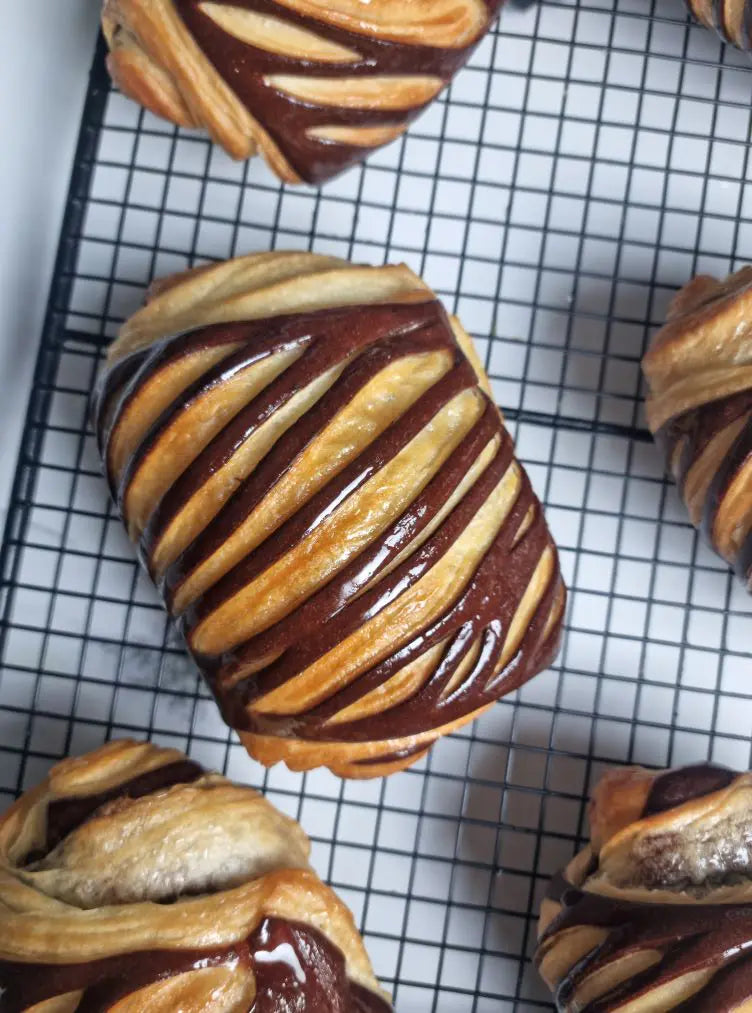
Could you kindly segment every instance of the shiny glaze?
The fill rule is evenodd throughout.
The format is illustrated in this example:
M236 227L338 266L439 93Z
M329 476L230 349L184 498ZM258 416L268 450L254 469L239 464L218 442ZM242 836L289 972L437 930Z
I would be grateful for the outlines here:
M752 390L745 390L730 396L696 407L670 420L655 434L656 441L668 461L672 460L676 446L681 443L681 451L676 478L679 489L683 493L687 477L693 465L713 438L730 424L745 416L747 420L728 452L724 456L711 482L705 497L701 526L706 537L712 544L714 528L720 505L734 479L752 455ZM752 532L749 532L734 562L736 573L747 582L752 578Z
M656 778L651 787L643 812L643 818L668 810L727 787L737 775L734 771L724 767L708 763L703 763L667 771Z
M752 998L752 958L749 953L752 936L752 904L691 904L639 903L603 896L578 889L559 874L550 884L546 897L562 905L562 909L539 940L539 948L556 934L582 926L596 926L610 930L607 939L577 962L562 978L555 993L557 1009L564 1010L586 977L608 963L616 954L625 955L641 950L655 948L664 952L663 960L630 977L613 991L578 1008L581 1013L612 1013L628 999L634 1000L676 977L694 970L713 968L717 972L694 996L672 1008L683 1013L731 1013L742 1001Z
M221 545L283 476L298 455L369 380L398 357L446 348L454 366L402 415L261 544L189 606L179 620L187 640L197 624L315 528L330 512L396 455L459 391L475 387L486 406L477 421L407 510L355 558L288 615L243 644L216 656L194 654L229 724L240 730L309 740L366 741L417 734L464 716L525 682L550 662L558 645L560 622L543 635L554 595L561 587L557 560L547 588L517 651L501 671L495 674L508 627L544 549L553 547L539 504L523 471L520 491L508 517L460 597L413 639L329 698L302 714L251 715L248 704L301 672L369 620L428 571L454 543L512 463L515 448L495 406L477 386L476 375L458 345L441 304L433 301L408 304L358 306L206 328L164 340L137 354L137 368L126 384L115 370L104 375L95 414L101 449L107 460L110 435L139 386L165 364L197 349L244 339L244 347L210 370L169 405L134 452L115 495L122 506L131 480L145 454L197 393L215 384L241 364L300 343L305 349L300 358L239 412L174 483L153 512L139 546L146 567L159 536L193 494L215 473L258 426L303 386L344 358L354 356L329 391L283 435L207 526L167 570L161 585L169 609L182 582ZM362 697L445 637L451 641L434 673L414 696L384 713L325 726L328 717ZM365 593L363 589L431 522L492 438L499 440L499 451L470 490L422 546ZM478 638L483 646L473 668L451 694L441 695L459 665ZM242 671L251 657L279 656L259 671L228 686L227 679ZM529 510L533 513L530 527L515 545L515 536Z
M298 1010L315 1010L324 1013L388 1013L391 1007L379 996L349 980L343 954L328 938L311 926L276 918L265 918L250 936L224 947L195 950L155 950L121 954L80 964L37 964L0 959L0 1013L19 1013L48 999L80 990L84 993L75 1013L105 1013L121 1000L147 986L190 971L221 965L243 966L254 973L258 995L249 1013L294 1013ZM173 785L191 783L206 773L200 765L189 760L180 760L153 769L118 784L104 792L58 799L49 804L45 854L81 825L101 806L116 799L145 797Z
M369 77L375 75L425 75L438 77L447 83L469 57L478 40L465 48L455 49L410 45L354 33L301 14L271 0L229 0L229 5L282 19L360 54L361 59L355 62L321 64L300 58L286 56L248 45L224 31L200 9L200 0L175 0L177 10L199 46L236 95L275 142L300 177L307 182L320 183L365 158L370 149L307 136L311 128L328 125L369 126L408 124L428 103L406 110L367 110L318 105L295 98L266 83L265 76L279 74L331 77ZM488 29L503 0L484 0L488 10Z
M249 1013L295 1013L305 1011L320 1013L387 1013L392 1008L380 996L353 982L347 976L344 957L337 947L313 927L277 918L266 918L250 936L221 949L127 953L87 963L67 965L26 964L0 960L0 1013L20 1013L39 1002L75 991L84 991L75 1013L106 1013L120 1001L142 989L166 979L195 970L221 965L244 966L256 976L257 995Z
M553 877L545 896L562 907L538 941L538 964L547 943L560 933L585 925L609 929L608 938L575 963L562 977L554 994L558 1010L565 1010L587 977L619 956L653 948L661 950L664 956L658 963L629 977L622 985L598 999L577 1007L580 1013L608 1013L689 971L712 968L714 972L708 983L693 996L671 1009L688 1013L730 1013L752 996L752 904L652 903L588 892L587 879L598 871L598 859L594 856L583 876L584 888L568 880L563 872ZM709 762L666 771L653 781L641 818L661 813L728 787L739 773Z

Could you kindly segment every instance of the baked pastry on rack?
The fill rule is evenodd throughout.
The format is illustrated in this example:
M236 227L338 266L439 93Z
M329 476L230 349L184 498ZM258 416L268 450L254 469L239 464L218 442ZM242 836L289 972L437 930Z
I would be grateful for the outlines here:
M686 1013L737 1013L752 1008L752 776L707 763L660 772L630 767L606 773L595 790L590 809L591 843L551 883L542 906L536 962L562 1013L657 1013L674 1009Z
M191 0L105 0L102 26L110 48L108 68L121 90L157 114L185 127L202 127L235 158L245 159L260 151L274 171L285 181L320 183L366 157L369 151L398 137L421 110L446 86L491 26L502 0Z
M273 808L259 793L202 769L178 751L120 740L79 758L59 762L40 786L26 793L0 819L0 1009L9 1013L103 1013L110 1010L120 1013L275 1013L297 1010L343 1013L387 1013L392 1008L377 983L350 912L308 866L309 841L298 824Z
M689 12L704 26L716 31L724 41L746 51L752 50L752 38L748 0L685 0Z
M155 286L146 305L127 322L109 352L99 389L95 423L109 483L128 530L231 726L255 758L268 765L282 760L296 770L325 765L342 776L372 778L415 763L439 736L462 725L549 664L557 651L565 597L555 546L468 336L446 313L432 291L405 266L368 267L303 252L254 255L176 276Z
M731 565L750 588L752 584L752 267L746 267L722 281L708 276L697 276L677 294L669 310L667 323L656 335L642 363L648 385L647 412L649 426L666 457L669 470L675 478L694 525L702 530L716 551Z

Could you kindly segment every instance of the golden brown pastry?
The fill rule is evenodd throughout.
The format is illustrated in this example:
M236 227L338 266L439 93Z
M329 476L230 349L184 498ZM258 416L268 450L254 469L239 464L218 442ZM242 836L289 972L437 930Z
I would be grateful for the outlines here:
M202 127L235 158L248 158L259 150L283 181L320 183L366 157L369 151L396 138L463 66L477 42L485 35L498 11L502 0L105 0L102 25L110 47L109 71L121 90L157 114L186 127Z
M148 304L126 323L110 352L100 389L95 422L109 482L131 536L232 727L254 757L269 765L282 759L295 770L324 765L343 776L368 777L396 771L420 758L440 735L460 726L550 663L557 649L565 597L555 546L468 337L425 284L404 266L364 267L309 253L273 253L238 259L170 279L156 287Z
M277 811L257 792L205 771L178 751L120 740L82 757L57 764L39 787L24 794L0 820L0 1009L5 1013L107 1013L290 1013L301 1010L323 1013L388 1013L391 1007L376 981L350 912L308 866L309 841L297 823Z
M701 529L717 552L734 567L739 576L752 588L752 267L746 267L722 281L706 276L698 276L679 292L670 307L667 324L658 332L642 362L648 384L647 415L650 428L665 456L695 526Z
M705 27L716 30L724 41L748 51L752 48L752 24L750 20L752 12L746 0L686 0L686 4L691 14Z
M752 776L707 763L659 772L630 767L605 774L597 787L590 806L591 846L582 852L551 882L541 910L536 960L541 974L553 992L559 1013L662 1013L671 1009L685 1013L737 1013L752 1010Z

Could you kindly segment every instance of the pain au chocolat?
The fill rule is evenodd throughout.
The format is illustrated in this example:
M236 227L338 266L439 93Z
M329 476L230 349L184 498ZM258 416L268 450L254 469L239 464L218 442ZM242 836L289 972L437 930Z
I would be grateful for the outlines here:
M326 765L341 776L368 777L391 773L419 759L439 736L460 726L549 664L557 649L565 598L556 549L467 334L423 282L404 266L366 267L307 253L269 253L202 268L157 285L146 305L127 322L109 352L95 407L96 426L109 484L131 536L229 723L255 758L268 765L283 759L294 770Z
M285 181L320 183L366 157L369 151L398 137L421 110L448 84L494 21L502 0L190 0L105 0L102 26L110 47L108 69L121 90L157 114L186 127L202 127L235 158L247 159L259 150L276 173Z
M217 774L208 773L177 751L121 740L82 757L59 762L40 786L26 793L0 818L0 1009L5 1013L277 1013L308 1010L324 1013L389 1013L391 1007L376 981L351 914L308 865L309 841L299 825L273 808L262 796Z
M656 335L642 363L648 385L647 412L649 426L666 457L668 468L677 482L694 526L701 529L717 553L733 566L748 587L752 586L752 267L746 267L722 281L708 276L697 276L677 294L669 310L667 323Z
M660 772L630 767L606 773L595 790L590 809L591 843L551 883L542 906L536 960L542 976L553 991L559 1013L661 1013L672 1010L690 1013L739 1013L752 1010L752 776L707 763Z

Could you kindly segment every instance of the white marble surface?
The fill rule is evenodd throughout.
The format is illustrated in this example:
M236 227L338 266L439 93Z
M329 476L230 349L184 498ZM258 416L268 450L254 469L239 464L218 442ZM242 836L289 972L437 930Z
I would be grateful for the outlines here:
M100 5L97 0L66 0L58 4L47 0L26 0L19 4L2 4L3 30L0 34L0 125L4 144L0 167L0 430L0 521L4 521L45 308L96 33Z

